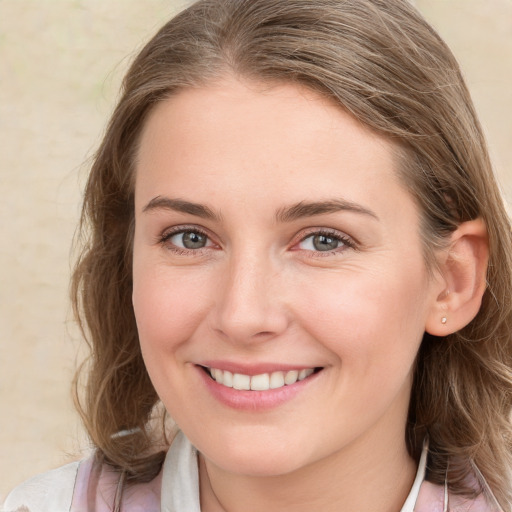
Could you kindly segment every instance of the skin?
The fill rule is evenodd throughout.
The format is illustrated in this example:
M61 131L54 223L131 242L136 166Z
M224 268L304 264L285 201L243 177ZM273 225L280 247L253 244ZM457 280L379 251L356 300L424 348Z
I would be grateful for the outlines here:
M417 465L406 453L405 428L414 360L429 318L444 284L428 274L422 252L418 210L412 197L397 177L393 144L367 129L338 107L310 91L291 85L268 86L227 77L221 83L180 92L156 107L143 128L136 170L133 302L144 359L155 388L172 417L200 452L201 503L204 511L318 510L398 512L409 492ZM198 364L213 360L239 364L286 365L323 368L294 397L275 407L238 410L219 401L210 393ZM302 202L334 201L343 201L344 208L322 213L304 212L296 218L279 216L285 209ZM183 230L204 232L207 245L198 249L183 248ZM312 236L326 230L339 246L329 251L317 250ZM203 205L204 209L178 207L168 199Z

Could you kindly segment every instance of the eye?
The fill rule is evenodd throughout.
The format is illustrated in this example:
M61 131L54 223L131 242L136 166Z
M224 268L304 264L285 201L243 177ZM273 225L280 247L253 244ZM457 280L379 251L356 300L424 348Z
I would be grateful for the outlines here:
M178 231L172 231L164 234L161 240L162 243L171 247L172 248L191 251L199 250L214 245L206 234L196 229L181 229Z
M353 243L346 237L338 234L327 232L316 232L310 234L301 240L297 246L298 249L303 250L317 252L338 252L344 249L353 247Z
M187 231L188 232L179 233L172 236L170 240L174 245L188 249L197 249L205 247L207 245L208 239L206 236L199 232Z

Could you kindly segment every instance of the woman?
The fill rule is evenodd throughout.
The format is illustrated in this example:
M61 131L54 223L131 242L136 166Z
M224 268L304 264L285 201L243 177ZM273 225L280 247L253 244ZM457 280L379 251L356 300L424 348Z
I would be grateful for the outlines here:
M139 54L124 80L123 93L93 165L86 191L82 227L91 232L74 275L73 288L77 314L93 348L85 397L79 408L96 450L95 458L37 478L14 491L6 507L30 506L35 510L205 510L355 510L376 511L511 510L510 389L510 227L492 173L483 137L458 66L446 45L406 1L211 0L197 2L163 27ZM169 447L156 413L160 400L181 431Z

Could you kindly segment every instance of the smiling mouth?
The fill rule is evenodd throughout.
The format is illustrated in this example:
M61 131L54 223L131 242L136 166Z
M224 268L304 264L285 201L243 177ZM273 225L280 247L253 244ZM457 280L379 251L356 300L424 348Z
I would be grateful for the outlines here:
M292 385L299 381L305 380L312 375L319 372L322 368L307 368L284 371L277 371L270 373L264 373L252 376L239 373L233 373L229 371L215 368L202 367L205 372L214 380L219 384L225 387L240 390L265 391L277 389Z

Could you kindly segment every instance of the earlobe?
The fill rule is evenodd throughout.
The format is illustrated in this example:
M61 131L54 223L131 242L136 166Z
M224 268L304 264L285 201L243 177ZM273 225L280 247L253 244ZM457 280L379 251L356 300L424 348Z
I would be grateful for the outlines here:
M489 253L488 237L485 224L481 218L463 223L452 233L449 247L444 251L443 259L440 263L440 275L443 289L437 296L427 319L426 332L436 336L445 336L461 329L471 322L478 313L486 286L486 278Z

